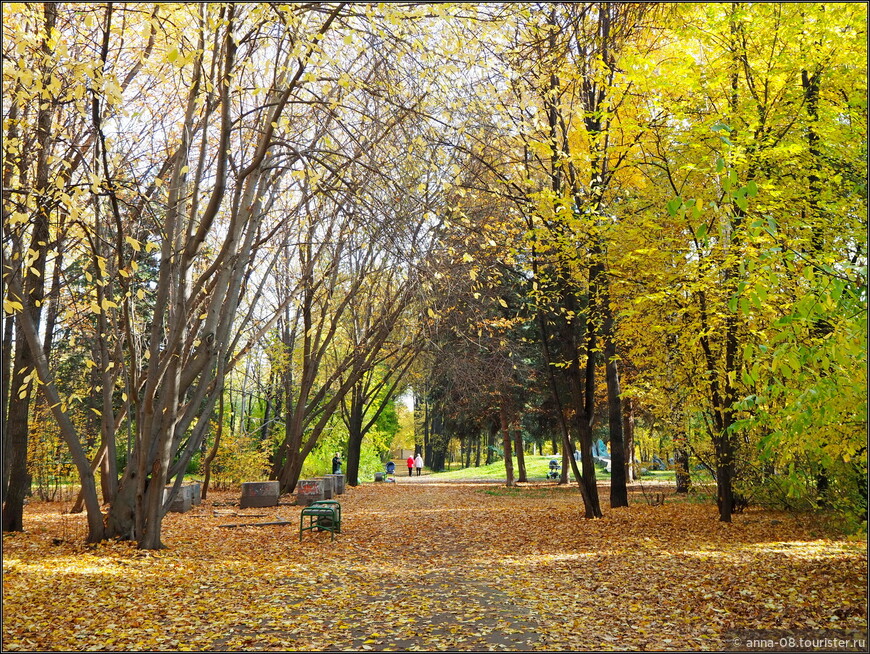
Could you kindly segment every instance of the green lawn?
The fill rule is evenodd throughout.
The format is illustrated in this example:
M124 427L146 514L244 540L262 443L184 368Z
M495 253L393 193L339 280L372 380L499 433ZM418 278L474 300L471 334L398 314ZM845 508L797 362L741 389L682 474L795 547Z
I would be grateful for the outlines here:
M452 470L440 473L432 473L434 477L446 480L481 479L488 479L497 480L505 478L505 470L504 461L502 460L491 464L482 466ZM526 455L525 460L528 480L545 480L549 469L549 462L554 458L553 456L534 456ZM597 478L609 479L610 475L602 467L598 467L596 472ZM516 463L514 461L514 474L517 475ZM561 457L555 457L557 460L561 462Z
M505 472L504 461L500 460L492 464L476 467L453 469L445 472L433 473L431 476L446 480L487 479L496 480L505 479ZM527 454L525 458L528 480L545 480L549 467L549 463L554 457L549 455L545 456L533 456ZM656 471L649 470L640 477L640 481L675 481L675 474L674 470ZM709 474L704 471L692 471L693 481L709 481ZM596 479L610 480L610 474L606 472L602 466L596 466ZM517 474L516 463L514 461L514 474ZM561 463L561 457L556 457Z

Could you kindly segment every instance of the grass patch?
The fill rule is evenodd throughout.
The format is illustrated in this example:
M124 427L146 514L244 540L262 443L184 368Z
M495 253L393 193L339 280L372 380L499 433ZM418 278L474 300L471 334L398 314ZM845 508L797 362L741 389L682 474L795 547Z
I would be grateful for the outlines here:
M577 492L577 486L549 486L539 487L531 486L511 487L502 486L494 488L477 491L483 494L498 497L529 498L538 499L544 497L554 497L566 490L570 491Z
M444 472L434 473L430 476L444 481L487 480L496 481L505 479L505 468L504 461L500 460L491 464L476 467L453 469ZM526 455L525 459L528 481L546 481L549 469L549 462L554 458L561 462L561 457ZM637 479L641 482L648 481L675 482L676 475L674 470L655 471L648 470ZM712 482L711 475L705 470L692 470L691 475L692 484L699 484L704 485ZM600 481L609 481L611 477L610 473L606 472L604 466L596 465L596 479ZM516 460L514 462L514 475L517 476ZM569 467L569 474L573 483L573 476Z
M655 471L651 470L646 470L648 471L640 475L640 480L669 481L675 481L676 477L676 474L674 470Z
M504 480L506 476L504 460L500 460L491 464L478 467L465 468L436 473L430 476L440 479L456 481L477 479L490 480ZM537 456L525 455L525 461L528 481L541 481L546 480L550 461L555 457L561 464L561 457L545 456ZM597 467L596 474L597 479L609 479L610 475L601 467ZM516 460L514 462L514 475L517 476Z

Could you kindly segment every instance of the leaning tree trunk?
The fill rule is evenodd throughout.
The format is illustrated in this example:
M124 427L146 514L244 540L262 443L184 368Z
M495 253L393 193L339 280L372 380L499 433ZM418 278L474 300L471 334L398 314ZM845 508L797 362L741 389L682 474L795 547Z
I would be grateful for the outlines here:
M204 476L201 493L201 499L206 499L210 483L211 475L211 468L214 460L218 454L224 426L224 395L221 391L219 399L219 405L217 421L217 425L214 442L204 461Z
M18 315L19 330L27 341L34 358L34 365L40 380L40 388L57 421L60 432L69 449L74 464L78 472L86 503L88 528L87 543L100 542L105 536L103 518L96 489L95 479L75 428L67 415L62 408L61 398L49 369L48 362L38 340L37 330L26 302L24 308ZM15 284L15 290L20 297L24 297L19 284Z

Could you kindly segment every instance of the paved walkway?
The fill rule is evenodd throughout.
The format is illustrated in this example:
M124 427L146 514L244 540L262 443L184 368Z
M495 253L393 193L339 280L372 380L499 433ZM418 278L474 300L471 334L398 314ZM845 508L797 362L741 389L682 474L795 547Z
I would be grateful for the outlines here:
M390 476L397 483L403 484L436 483L463 484L474 484L489 483L504 484L504 479L484 478L471 478L455 480L445 479L441 476L426 472L419 476L415 474L411 476L395 474Z

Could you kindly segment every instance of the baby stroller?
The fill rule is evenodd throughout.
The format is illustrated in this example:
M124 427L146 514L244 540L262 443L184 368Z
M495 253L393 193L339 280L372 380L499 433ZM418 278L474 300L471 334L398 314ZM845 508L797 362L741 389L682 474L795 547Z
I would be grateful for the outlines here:
M549 470L547 474L547 479L551 479L554 480L559 478L561 465L556 459L552 459L549 463Z
M387 476L386 481L391 482L395 482L394 477L390 477L390 475L394 475L395 471L395 464L392 460L386 463L386 472Z

